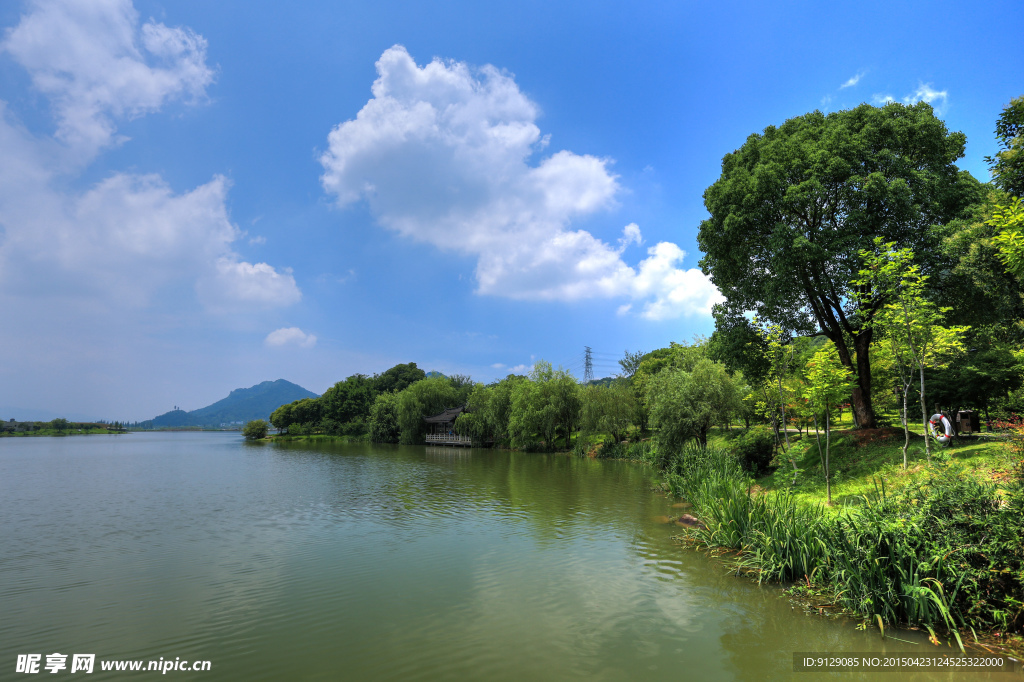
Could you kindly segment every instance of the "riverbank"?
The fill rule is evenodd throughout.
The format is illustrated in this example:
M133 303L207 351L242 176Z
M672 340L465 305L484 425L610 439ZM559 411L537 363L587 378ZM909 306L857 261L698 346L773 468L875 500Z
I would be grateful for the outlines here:
M371 442L368 436L355 436L323 434L270 434L265 438L260 440L267 442L334 442L344 444L368 444Z
M774 470L755 479L741 470L729 447L732 437L723 433L711 438L707 449L689 448L665 463L665 488L690 505L703 524L680 537L686 543L725 554L732 567L758 580L790 584L790 593L821 608L859 617L863 627L917 627L929 630L935 642L945 632L954 645L1024 654L1024 519L1024 491L1004 444L991 439L960 440L955 447L934 451L931 463L916 449L906 471L902 467L902 433L833 433L833 506L825 506L825 485L814 437L792 438L789 452L776 457ZM795 485L790 457L798 464Z
M30 431L18 431L20 432L6 431L0 432L0 438L44 437L60 437L80 435L120 435L127 432L124 430L108 429L100 428L59 430L48 428Z

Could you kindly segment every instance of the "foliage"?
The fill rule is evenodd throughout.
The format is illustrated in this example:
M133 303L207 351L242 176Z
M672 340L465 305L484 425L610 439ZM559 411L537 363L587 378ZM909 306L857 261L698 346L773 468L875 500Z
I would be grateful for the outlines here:
M995 628L1008 632L1024 630L1024 518L1021 493L1011 494L1008 503L1001 500L996 485L982 483L955 466L934 465L926 479L893 494L877 482L873 492L863 497L862 504L829 516L818 505L802 505L789 493L757 494L726 450L690 448L673 460L665 475L670 490L690 502L705 526L694 533L707 545L742 550L736 565L762 580L799 581L804 587L870 622L949 628Z
M1018 484L1024 484L1024 420L1016 416L1006 420L995 420L993 427L1004 435L1005 439L1002 444L1010 464L1011 471Z
M382 373L374 375L372 381L374 393L379 394L389 392L399 392L411 385L425 378L426 374L423 370L418 368L415 362L400 364L394 366Z
M903 385L904 407L910 384L911 368L919 374L922 426L927 434L928 414L925 395L925 367L943 364L941 358L962 350L962 339L967 327L943 327L939 325L950 308L941 308L926 297L925 287L928 277L921 274L919 265L913 264L914 254L908 249L897 249L894 242L884 243L881 237L876 237L872 249L860 252L865 265L853 282L861 299L881 302L878 311L868 327L878 330L886 339ZM926 439L926 452L930 455L930 443ZM909 442L908 425L904 423L905 433ZM904 464L908 457L904 445Z
M512 390L508 429L513 447L528 449L546 448L553 449L559 432L564 435L566 449L570 449L570 436L577 427L580 409L580 387L569 373L561 369L554 370L549 362L538 361L531 372L528 381L517 382Z
M756 426L748 430L732 441L731 445L737 458L744 470L754 475L763 474L767 472L774 454L775 437L771 430L763 426Z
M778 431L782 428L787 449L789 445L786 411L787 396L784 386L784 379L793 363L795 347L792 339L788 338L779 324L762 324L755 317L753 327L760 338L760 343L756 345L764 354L764 359L767 365L767 371L764 377L764 383L761 388L765 399L763 403L759 403L762 415L770 418L778 440ZM768 392L777 392L777 400L768 400Z
M622 371L621 373L622 377L629 379L635 374L644 356L642 351L631 352L626 350L623 358L618 361Z
M678 367L667 368L653 377L648 389L648 402L650 406L651 422L658 431L657 437L659 449L670 451L679 451L687 440L695 438L705 445L707 441L707 433L712 425L726 423L739 408L737 387L724 366L704 357L695 362L690 372Z
M650 419L649 386L654 376L666 369L672 367L689 371L699 359L707 357L707 340L701 337L695 337L693 344L670 343L669 347L654 350L644 355L630 380L630 384L633 390L636 413L633 422L643 433L647 433Z
M245 439L250 441L255 440L260 440L266 438L269 426L266 420L259 419L247 422L244 426L242 432Z
M1019 197L1015 197L1008 205L998 206L987 224L995 228L998 232L993 239L993 244L1000 250L998 256L1008 272L1019 278L1024 276L1024 219L1024 208Z
M281 406L271 414L270 421L278 430L286 430L293 435L299 435L294 426L302 423L301 431L312 433L322 433L332 435L361 436L374 428L370 421L371 409L379 395L391 392L397 394L421 380L427 375L414 363L396 365L382 373L371 377L361 374L355 374L331 387L321 397L298 400ZM470 382L468 377L458 376L447 380L465 393L460 389ZM390 426L384 430L389 433Z
M459 433L469 435L479 442L505 443L510 440L509 423L512 405L512 397L515 386L519 383L527 380L525 376L509 374L502 380L491 385L475 384L468 399L467 407L468 411L461 414L456 421L456 429Z
M67 419L63 418L54 418L50 423L51 428L58 432L62 432L66 431L69 427L69 423Z
M1020 387L1024 374L1024 368L1009 345L992 343L983 345L979 344L942 366L930 369L926 374L926 391L931 400L940 404L958 407L973 407L989 411L995 402L1006 398L1011 390Z
M410 444L422 443L425 431L424 418L431 415L438 414L446 409L463 405L466 401L473 386L461 382L456 386L448 377L428 377L409 386L398 394L397 419L400 435L399 439L401 443Z
M1013 99L1005 108L997 121L995 131L1001 150L993 157L986 157L986 161L990 164L994 184L1008 193L1017 197L1024 196L1024 96Z
M361 418L367 415L375 397L373 381L363 374L355 374L329 388L319 399L322 420L331 420L339 424L343 424L352 420Z
M623 380L613 382L607 386L586 386L581 391L580 429L583 434L608 434L614 443L621 440L621 436L632 423L636 413L635 397L631 387Z
M723 159L721 177L703 194L710 217L701 224L697 242L706 254L700 264L735 310L754 310L760 319L773 321L791 333L822 333L836 345L844 365L856 371L857 382L852 397L861 427L874 427L874 412L870 399L871 380L869 351L873 333L866 326L885 300L866 301L850 290L850 282L860 270L859 252L870 247L873 234L925 255L930 225L952 220L981 195L980 184L953 164L964 152L965 138L962 133L949 133L926 102L908 106L893 103L879 109L866 105L826 115L815 111L749 137L743 146Z
M990 222L998 208L1010 203L1010 196L993 189L963 217L932 229L939 248L931 249L942 266L932 268L928 295L940 305L952 307L946 323L954 325L971 325L979 339L1019 343L1024 340L1024 289L1022 280L1007 271L994 239L1000 230Z
M822 466L826 481L827 503L832 504L831 487L830 453L831 439L831 412L843 399L851 385L852 373L840 361L837 350L832 343L816 352L807 365L807 374L808 386L805 394L816 414L820 412L824 414L825 420L826 448L822 454L817 427L817 417L815 417L815 434Z
M714 308L715 330L708 342L707 347L708 356L713 360L723 363L732 371L741 371L753 385L760 385L765 381L771 369L763 336L751 321L744 315L744 311L730 309L727 305L717 304Z
M369 433L371 442L380 443L398 443L400 436L398 421L398 394L392 391L388 391L377 395L370 409L369 422Z

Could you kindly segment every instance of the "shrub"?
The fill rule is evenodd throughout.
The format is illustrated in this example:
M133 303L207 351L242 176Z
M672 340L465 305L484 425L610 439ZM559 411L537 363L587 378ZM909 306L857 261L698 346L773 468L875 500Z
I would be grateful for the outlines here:
M269 425L265 420L260 419L247 422L244 426L242 431L243 435L246 440L260 440L266 438L268 431Z
M602 459L622 459L625 455L625 446L613 440L609 440L602 443L598 448L596 457Z
M764 426L758 426L748 430L731 442L732 446L743 469L756 475L766 473L768 469L774 453L774 437L770 429Z

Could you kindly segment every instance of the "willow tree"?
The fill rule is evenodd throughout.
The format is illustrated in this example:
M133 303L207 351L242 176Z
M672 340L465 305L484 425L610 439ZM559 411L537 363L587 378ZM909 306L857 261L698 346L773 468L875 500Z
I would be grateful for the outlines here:
M866 105L825 115L817 110L750 136L741 148L723 157L721 177L703 193L710 217L701 223L697 241L705 255L700 266L727 299L726 308L755 312L759 319L779 324L789 334L822 334L835 344L841 363L856 374L850 398L859 426L874 427L875 415L871 400L870 345L874 334L870 321L886 301L865 300L849 287L861 268L859 252L870 247L875 236L927 255L930 226L950 221L979 197L979 183L953 163L963 156L966 139L961 132L949 132L927 103L909 106L893 103L880 108Z

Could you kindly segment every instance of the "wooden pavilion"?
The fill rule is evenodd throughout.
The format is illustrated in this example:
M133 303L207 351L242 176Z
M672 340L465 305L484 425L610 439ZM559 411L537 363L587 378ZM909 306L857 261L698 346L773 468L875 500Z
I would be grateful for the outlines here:
M457 434L454 428L455 422L459 415L466 411L466 405L454 408L449 408L436 415L424 418L427 428L425 439L428 445L445 445L471 447L472 443L472 437Z

